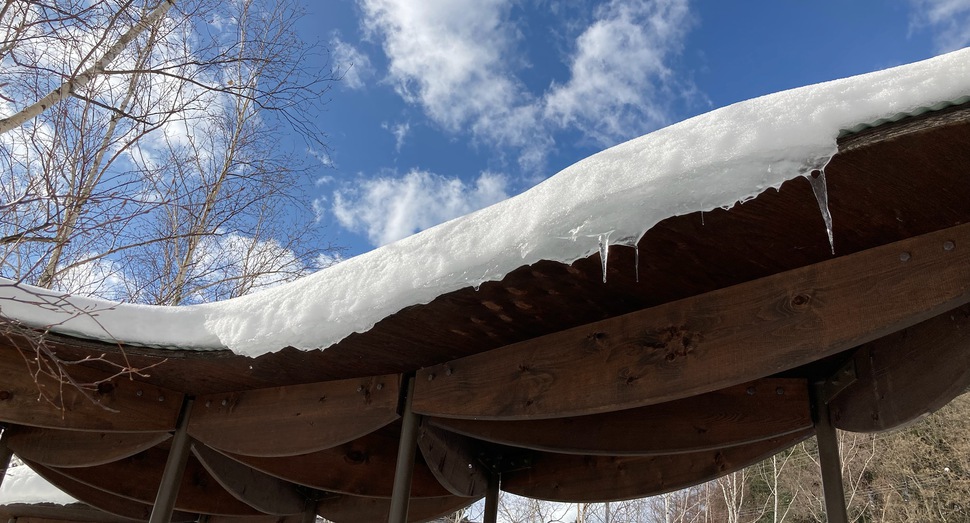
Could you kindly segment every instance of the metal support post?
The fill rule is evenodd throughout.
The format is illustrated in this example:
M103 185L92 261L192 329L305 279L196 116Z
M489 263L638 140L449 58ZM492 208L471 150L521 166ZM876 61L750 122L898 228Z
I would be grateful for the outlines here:
M831 423L827 399L824 394L824 384L819 383L815 387L814 392L816 437L817 441L827 519L829 523L848 523L841 469L841 464L836 430Z
M499 500L500 484L500 474L496 473L489 474L485 502L484 519L484 523L497 523L497 517Z
M303 513L302 518L302 523L314 523L317 518L317 503L312 499L307 499L307 505Z
M190 451L190 440L187 430L193 399L185 397L181 410L162 478L149 521L149 523L169 523L171 518L178 492Z
M412 477L415 460L419 420L417 415L413 413L411 405L414 391L414 378L408 376L405 391L404 406L402 416L402 429L397 458L388 523L406 523L407 519Z
M2 486L9 464L13 454L7 443L8 439L8 430L3 427L3 431L0 435L0 486Z

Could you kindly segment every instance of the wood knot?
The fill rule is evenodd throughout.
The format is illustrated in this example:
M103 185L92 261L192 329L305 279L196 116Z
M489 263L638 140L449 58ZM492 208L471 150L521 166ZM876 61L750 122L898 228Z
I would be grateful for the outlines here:
M113 383L109 382L102 382L97 385L97 394L104 395L109 394L113 391L115 387Z
M367 456L364 452L357 450L352 450L346 454L346 460L353 464L364 464L367 460Z
M0 390L0 401L4 401L9 400L12 396L12 395L9 391L5 390Z
M794 296L791 300L791 306L798 308L803 307L808 304L810 300L810 296L806 294L802 293Z

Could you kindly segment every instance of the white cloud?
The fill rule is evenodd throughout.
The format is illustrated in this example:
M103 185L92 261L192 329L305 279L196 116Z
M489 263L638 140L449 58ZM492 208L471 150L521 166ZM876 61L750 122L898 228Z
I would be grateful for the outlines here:
M339 191L334 194L333 214L341 225L350 230L364 233L372 244L378 246L389 243L453 218L463 215L507 198L507 180L503 175L487 172L482 173L471 186L457 178L449 178L425 171L413 170L400 178L384 177L362 181L358 189Z
M400 151L410 130L410 123L408 122L399 123L391 125L386 122L382 124L382 128L389 131L395 138L395 148L398 153Z
M373 70L369 57L352 45L343 41L335 35L331 40L331 53L337 69L342 76L342 85L350 89L362 89L365 85L365 80L373 74Z
M547 94L544 107L546 116L561 126L575 126L604 146L635 136L666 123L669 119L661 89L672 73L666 64L668 56L679 50L689 24L687 0L614 0L597 10L596 19L578 38L570 66L571 76L567 83L553 86Z
M970 45L970 0L910 0L915 11L912 25L918 28L927 27L934 32L934 41L939 51L944 52L958 49Z
M666 102L672 97L660 97L672 74L667 65L669 57L679 51L689 23L687 0L615 0L597 9L591 25L578 36L570 63L570 78L561 84L551 83L546 93L531 93L516 73L528 66L511 0L431 0L420 2L400 0L358 0L363 14L363 26L369 37L379 40L388 59L387 80L402 98L421 107L429 118L449 133L469 133L478 141L496 148L511 148L518 151L520 165L527 170L540 167L554 146L553 134L560 129L577 129L604 146L635 136L667 122Z

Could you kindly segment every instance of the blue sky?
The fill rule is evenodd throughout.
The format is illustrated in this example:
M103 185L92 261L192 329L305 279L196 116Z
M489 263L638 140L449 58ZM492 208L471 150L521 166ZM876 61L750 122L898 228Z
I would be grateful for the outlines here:
M615 144L712 109L768 93L908 63L970 45L970 0L735 1L641 0L586 1L518 0L332 0L312 3L300 31L309 40L319 40L331 50L331 65L342 71L343 79L335 85L319 126L328 133L329 154L312 191L324 235L352 256L521 192L576 161Z

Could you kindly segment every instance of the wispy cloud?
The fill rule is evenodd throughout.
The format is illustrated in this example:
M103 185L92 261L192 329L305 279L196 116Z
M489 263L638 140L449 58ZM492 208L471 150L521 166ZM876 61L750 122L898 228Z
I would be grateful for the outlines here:
M382 124L382 128L390 132L395 138L395 151L400 152L410 131L410 122L405 122L390 124L386 122Z
M362 89L365 85L365 81L373 75L373 70L369 57L364 53L352 45L341 40L338 36L334 36L330 41L332 58L341 77L341 85L350 89Z
M689 12L686 0L614 0L596 10L596 20L576 39L576 48L570 64L570 78L565 84L552 86L546 96L544 111L546 117L563 127L574 126L601 145L607 146L665 124L670 120L667 104L670 98L662 93L672 74L666 63L669 56L679 51L688 26Z
M440 223L495 203L508 197L506 178L502 175L489 172L481 173L473 184L468 184L457 178L446 177L426 171L413 170L401 177L383 177L362 181L358 187L334 193L332 212L340 224L347 229L365 234L369 241L376 246L389 243Z
M510 0L430 0L418 3L399 0L359 0L366 34L380 42L389 62L386 79L403 99L420 107L430 120L452 134L468 133L478 142L498 149L509 148L518 151L520 165L526 169L540 167L545 157L555 147L554 133L565 130L577 130L600 145L609 145L640 134L669 121L665 103L671 98L662 96L673 74L666 62L680 50L690 21L687 0L615 0L597 9L574 43L574 52L567 58L570 76L564 83L550 82L544 92L530 92L518 74L529 65Z
M911 25L915 28L926 28L934 33L933 39L938 50L942 52L951 51L970 45L970 0L911 0L914 11Z

